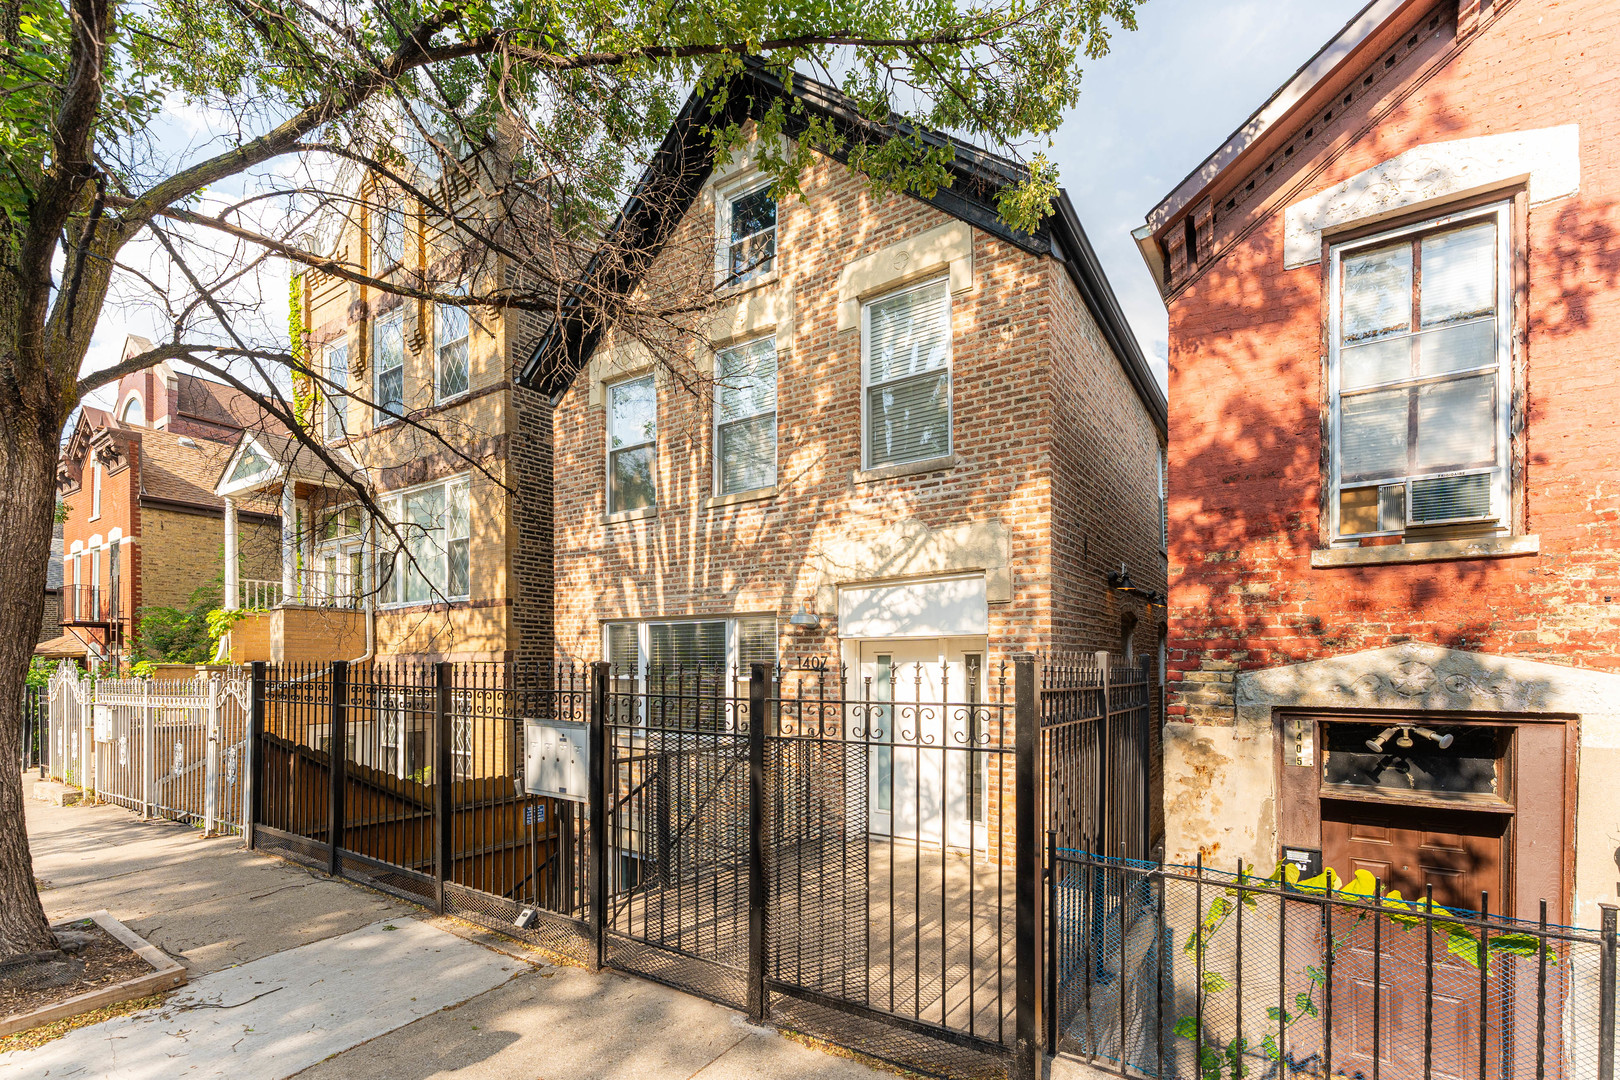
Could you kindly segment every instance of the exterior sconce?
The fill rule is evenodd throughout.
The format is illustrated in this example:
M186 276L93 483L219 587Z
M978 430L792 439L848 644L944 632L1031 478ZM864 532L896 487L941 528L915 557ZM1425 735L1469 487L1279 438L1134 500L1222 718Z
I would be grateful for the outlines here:
M810 613L802 602L799 610L790 617L789 623L794 626L804 628L815 628L820 626L821 618L818 614Z
M1111 590L1140 598L1150 605L1166 606L1166 597L1157 591L1138 586L1131 579L1126 565L1122 563L1119 571L1107 574L1107 584Z

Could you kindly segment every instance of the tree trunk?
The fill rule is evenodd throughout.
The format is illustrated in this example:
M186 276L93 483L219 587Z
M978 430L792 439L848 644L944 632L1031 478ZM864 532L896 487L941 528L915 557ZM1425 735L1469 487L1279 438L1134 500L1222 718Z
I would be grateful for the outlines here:
M20 400L15 384L0 387L0 714L0 957L56 949L36 888L24 817L22 775L20 768L23 702L27 671L43 617L45 584L53 531L57 445L61 426L51 414Z

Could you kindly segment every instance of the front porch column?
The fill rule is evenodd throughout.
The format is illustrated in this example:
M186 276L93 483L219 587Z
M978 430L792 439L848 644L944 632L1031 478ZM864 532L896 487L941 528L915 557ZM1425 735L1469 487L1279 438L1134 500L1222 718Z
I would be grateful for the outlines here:
M235 500L231 498L224 498L224 578L223 605L226 610L236 610L240 608L238 577L238 520Z
M315 572L314 568L316 529L312 500L305 500L302 504L302 527L301 531L303 572L299 578L300 602L310 603L315 596Z
M281 503L281 553L282 575L282 603L288 603L293 600L295 588L296 518L296 501L293 481L289 478L283 484Z

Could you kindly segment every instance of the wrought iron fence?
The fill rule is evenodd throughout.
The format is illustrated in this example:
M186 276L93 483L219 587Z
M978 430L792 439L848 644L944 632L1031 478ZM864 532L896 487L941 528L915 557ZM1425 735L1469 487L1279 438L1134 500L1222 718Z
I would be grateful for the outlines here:
M1426 897L1402 898L1366 875L1336 888L1277 875L1107 858L1055 846L1048 892L1053 947L1046 988L1049 1043L1123 1075L1155 1077L1366 1077L1378 1080L1506 1080L1513 1077L1610 1080L1614 1073L1617 932L1614 908L1605 908L1601 931L1550 923L1544 902L1537 921L1492 916L1485 896L1476 912L1444 908Z
M44 766L48 752L49 714L49 690L47 686L27 685L24 691L21 715L21 768L25 770Z

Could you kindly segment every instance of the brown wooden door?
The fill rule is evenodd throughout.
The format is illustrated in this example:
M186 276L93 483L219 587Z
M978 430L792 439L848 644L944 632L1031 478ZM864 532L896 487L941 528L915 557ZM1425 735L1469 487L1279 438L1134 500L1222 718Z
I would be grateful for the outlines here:
M1423 898L1426 885L1433 885L1436 904L1477 911L1482 891L1488 891L1493 912L1501 915L1509 900L1504 855L1509 814L1323 800L1323 861L1347 880L1362 868L1408 899ZM1380 1077L1395 1080L1423 1078L1426 945L1422 926L1409 929L1386 919L1379 929L1379 1039ZM1350 911L1335 916L1335 935L1347 942L1335 957L1333 1039L1335 1072L1372 1076L1375 1044L1373 1028L1374 938L1370 920L1357 922ZM1434 935L1432 1074L1434 1080L1476 1080L1479 1074L1480 970L1448 951L1444 932ZM1493 976L1487 987L1487 1070L1494 1069L1499 1050L1505 997Z

